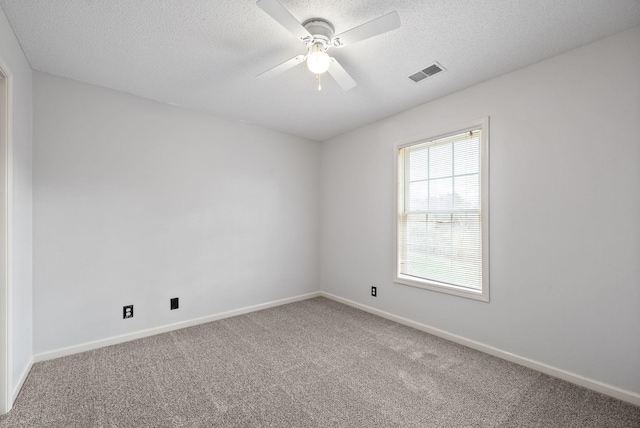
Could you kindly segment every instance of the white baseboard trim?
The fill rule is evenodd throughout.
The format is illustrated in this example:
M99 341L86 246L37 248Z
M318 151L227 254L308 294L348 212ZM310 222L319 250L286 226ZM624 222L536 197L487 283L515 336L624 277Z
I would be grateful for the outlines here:
M27 378L35 361L34 362L34 357L31 357L31 358L28 363L14 388L12 396L12 404L16 399L21 390L23 385Z
M320 296L320 291L278 300L242 308L176 323L131 333L98 340L42 353L35 355L33 359L35 363L53 359L88 351L112 345L155 335L185 328L210 322L283 305L309 299Z
M523 366L592 390L621 400L635 405L640 406L640 394L613 386L570 372L528 358L513 354L491 346L460 336L384 311L322 291L322 296L353 307L396 322L434 335L485 353Z

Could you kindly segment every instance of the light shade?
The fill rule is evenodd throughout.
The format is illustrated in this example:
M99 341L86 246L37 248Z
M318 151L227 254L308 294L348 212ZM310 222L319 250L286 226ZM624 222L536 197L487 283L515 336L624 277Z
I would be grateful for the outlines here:
M307 60L307 64L308 68L312 73L317 74L321 74L325 72L329 69L330 62L330 58L328 54L320 50L315 50L308 55Z

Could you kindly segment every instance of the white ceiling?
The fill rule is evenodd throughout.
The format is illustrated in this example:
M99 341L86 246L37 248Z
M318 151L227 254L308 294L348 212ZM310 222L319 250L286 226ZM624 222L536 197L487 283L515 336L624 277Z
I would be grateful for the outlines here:
M317 16L332 22L339 33L394 10L400 14L401 27L388 33L331 52L359 84L346 93L328 76L323 79L323 90L318 93L314 77L302 64L264 83L254 77L262 72L305 51L304 45L250 0L0 0L0 5L7 16L33 69L129 93L151 99L209 112L228 119L246 122L320 141L429 101L640 24L640 0L314 0L280 0L299 22ZM406 77L437 61L448 70L416 84Z

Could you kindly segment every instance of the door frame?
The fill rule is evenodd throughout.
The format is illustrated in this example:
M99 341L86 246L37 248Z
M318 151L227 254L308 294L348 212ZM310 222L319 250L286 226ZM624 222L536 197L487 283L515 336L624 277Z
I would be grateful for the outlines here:
M12 379L12 354L11 350L12 340L11 315L12 293L12 165L12 152L13 76L4 59L0 56L0 104L0 166L0 414L5 414L12 408L13 402Z

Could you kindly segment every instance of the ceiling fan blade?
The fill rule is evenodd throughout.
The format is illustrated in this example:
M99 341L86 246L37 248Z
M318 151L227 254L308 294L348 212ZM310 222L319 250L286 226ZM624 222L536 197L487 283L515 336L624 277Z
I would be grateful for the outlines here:
M311 37L311 35L308 31L296 18L292 16L290 12L280 4L278 0L259 0L256 4L296 37L301 40L307 37Z
M338 47L346 46L389 31L400 27L400 18L397 12L394 11L387 14L348 30L334 37L334 44Z
M339 63L335 58L331 58L331 62L328 71L330 75L334 78L344 91L347 91L351 89L356 86L356 82L353 79Z
M305 55L298 55L258 75L256 78L262 80L266 80L271 78L286 71L295 66L305 61Z

